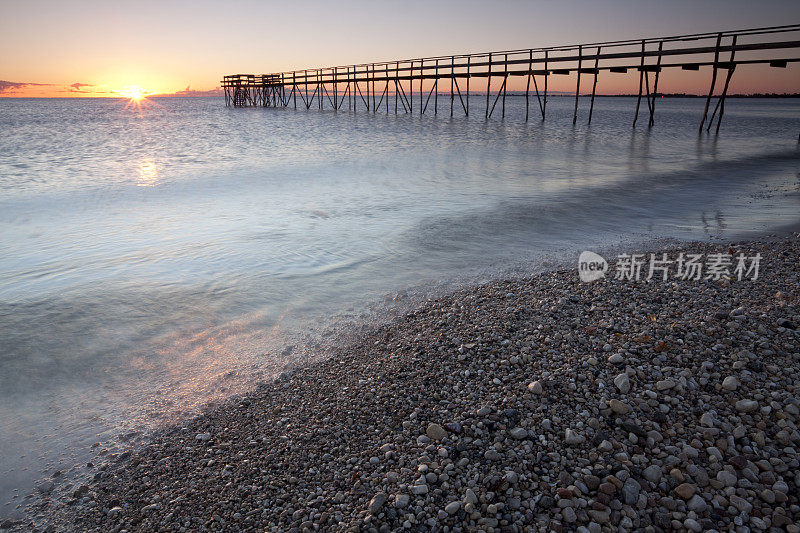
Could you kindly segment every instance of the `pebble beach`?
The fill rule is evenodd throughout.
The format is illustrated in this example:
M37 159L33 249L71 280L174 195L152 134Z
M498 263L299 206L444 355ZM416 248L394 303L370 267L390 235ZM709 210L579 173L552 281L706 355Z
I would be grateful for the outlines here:
M612 276L582 284L575 268L471 286L422 303L403 316L368 331L320 362L296 370L158 434L145 444L95 465L94 481L64 486L62 479L43 480L28 520L2 525L12 530L121 532L146 531L503 531L777 531L800 532L800 238L796 234L780 239L734 244L689 243L680 252L762 255L758 279L619 281Z

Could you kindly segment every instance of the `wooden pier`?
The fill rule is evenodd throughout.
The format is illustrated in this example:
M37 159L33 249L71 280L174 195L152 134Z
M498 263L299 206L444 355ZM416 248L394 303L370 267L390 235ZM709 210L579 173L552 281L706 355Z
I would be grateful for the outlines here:
M732 76L738 65L758 64L774 68L784 68L800 59L800 24L774 27L540 48L432 57L264 74L240 74L224 76L222 83L227 106L242 107L248 106L310 108L358 111L396 113L440 113L439 98L444 98L451 117L456 113L470 114L470 95L484 88L479 97L485 98L484 118L489 119L497 112L504 119L510 77L524 77L525 121L529 119L532 109L544 121L547 110L549 77L575 75L573 123L577 123L582 75L590 75L591 93L587 122L591 123L598 78L601 72L611 74L638 73L638 95L632 124L637 125L643 96L647 107L647 125L654 126L656 100L661 73L670 69L694 71L710 70L710 84L698 130L710 131L714 123L718 132L725 109L725 101ZM721 72L725 75L720 92L716 91ZM499 82L499 88L492 89L492 81Z

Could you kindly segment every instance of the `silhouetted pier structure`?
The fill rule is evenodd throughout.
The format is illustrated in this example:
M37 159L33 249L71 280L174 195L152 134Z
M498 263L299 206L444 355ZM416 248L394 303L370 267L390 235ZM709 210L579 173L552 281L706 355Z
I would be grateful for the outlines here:
M718 131L725 108L725 101L732 76L738 65L761 64L774 68L786 68L788 64L800 61L800 24L666 37L422 58L301 70L259 75L243 74L224 76L222 83L227 106L299 107L326 109L342 109L390 112L390 94L393 98L393 113L426 113L430 108L435 115L439 113L438 99L449 97L449 115L459 112L470 115L470 94L474 99L475 82L485 78L485 98L484 117L491 118L499 104L499 113L504 119L509 77L525 77L525 121L529 119L532 102L543 120L546 116L549 77L576 74L573 123L577 122L582 74L591 76L591 99L587 121L591 123L599 73L622 74L632 71L639 73L638 94L633 124L637 124L643 95L647 106L648 124L654 125L656 99L661 73L668 68L695 71L706 68L711 72L710 86L699 128L709 131L715 122ZM724 73L724 82L712 111L711 107L720 72ZM500 80L499 88L492 89L492 80ZM439 81L450 86L440 88Z

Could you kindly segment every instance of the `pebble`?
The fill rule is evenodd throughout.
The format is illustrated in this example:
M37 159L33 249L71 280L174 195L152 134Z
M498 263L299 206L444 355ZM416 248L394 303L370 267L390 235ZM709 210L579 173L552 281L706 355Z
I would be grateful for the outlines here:
M491 282L461 289L409 307L389 321L364 328L345 350L308 352L310 362L254 389L242 400L209 408L173 430L156 434L146 446L98 457L95 478L79 490L69 486L32 498L29 529L43 531L58 517L63 531L329 531L333 530L396 531L621 531L784 531L799 533L800 433L800 334L776 323L779 318L800 324L796 298L800 239L719 246L712 243L686 244L681 251L763 254L759 283L732 281L622 283L610 277L592 284L579 284L573 269L519 280Z
M661 479L663 472L661 467L656 465L651 465L644 469L642 474L645 479L650 482L655 484L659 482Z
M444 509L445 511L448 515L453 515L457 513L460 509L461 507L461 502L457 501L454 501L447 504Z
M565 436L564 440L566 444L571 445L577 445L581 444L585 442L585 437L577 433L568 427L565 431Z
M440 425L435 423L430 423L426 430L426 435L431 439L435 441L440 441L444 439L447 435L447 431Z
M414 485L410 487L409 486L409 490L412 494L417 495L423 495L428 493L429 489L427 485L428 484L423 484L419 485Z
M401 509L405 508L409 505L410 501L410 496L407 494L397 494L395 498L394 505L395 508Z
M612 354L608 359L608 362L612 364L618 365L624 363L624 357L619 353L614 353L616 354Z
M735 391L739 385L739 381L737 377L733 376L728 376L724 378L722 384L722 388L728 391Z
M624 483L622 489L622 494L624 503L628 505L634 505L638 500L639 494L642 486L632 478L628 478Z
M746 399L742 399L736 402L735 407L739 412L746 413L751 413L757 411L759 406L758 402L756 400Z
M625 415L630 413L633 409L628 404L615 398L609 401L609 406L613 412L618 414Z
M622 373L617 375L614 379L614 383L617 388L621 393L626 394L630 391L631 387L629 378L627 373Z
M525 439L528 435L528 431L523 428L517 427L510 430L509 433L512 437L513 438L519 440Z
M676 386L676 382L668 379L669 380L660 380L656 382L656 388L658 391L662 391L671 389L675 387Z
M695 485L688 483L683 483L674 488L674 492L679 496L685 500L688 500L696 493L697 489Z
M536 395L542 395L544 391L543 390L543 386L541 382L537 380L530 383L527 387L528 391Z

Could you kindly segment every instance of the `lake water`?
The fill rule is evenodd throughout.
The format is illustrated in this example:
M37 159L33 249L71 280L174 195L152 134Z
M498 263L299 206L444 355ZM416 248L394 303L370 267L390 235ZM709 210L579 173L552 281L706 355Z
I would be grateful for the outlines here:
M696 134L704 102L699 99L658 99L655 128L647 129L645 115L632 130L633 98L598 98L591 127L585 125L588 101L582 102L578 126L571 126L572 99L553 97L548 104L548 121L522 122L523 98L509 97L505 121L483 119L482 97L472 97L472 116L449 118L449 108L437 117L321 111L226 108L221 99L159 99L140 109L120 100L69 100L0 99L0 473L0 515L11 514L37 478L71 466L208 402L244 390L314 351L325 327L341 320L361 320L373 304L395 305L389 296L408 289L416 295L447 281L482 278L516 267L530 271L560 260L573 260L581 250L658 238L702 239L747 237L800 220L800 100L729 100L720 137Z

